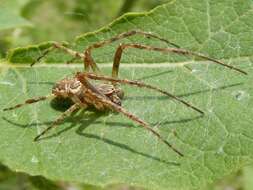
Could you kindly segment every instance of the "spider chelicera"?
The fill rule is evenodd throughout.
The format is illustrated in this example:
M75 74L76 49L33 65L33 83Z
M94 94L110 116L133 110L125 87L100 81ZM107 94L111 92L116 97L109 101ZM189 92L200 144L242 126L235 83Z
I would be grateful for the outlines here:
M77 52L58 43L54 43L39 57L35 61L31 66L47 55L50 52L54 49L58 49L62 50L76 58L82 59L84 62L84 72L77 72L73 78L65 78L56 83L52 89L52 93L51 95L34 98L26 100L24 103L15 105L15 106L3 109L4 111L11 110L21 107L24 105L30 104L50 98L57 97L70 98L74 104L63 113L49 126L33 139L36 141L51 129L57 126L68 116L73 112L79 109L85 109L91 106L102 111L107 110L111 110L122 113L130 119L134 121L144 128L148 130L179 155L183 157L183 153L181 152L166 140L147 123L121 106L121 102L123 98L124 94L123 90L119 87L119 84L125 84L143 88L151 89L159 92L181 103L195 111L203 115L203 111L178 97L166 91L154 86L138 81L118 78L119 67L122 54L125 49L130 48L141 49L151 51L156 51L166 53L172 53L197 57L207 60L243 74L247 74L246 72L240 69L199 53L180 48L179 46L169 41L154 34L147 32L134 30L125 32L107 40L101 41L93 44L86 48L83 53ZM134 35L141 35L147 38L154 38L173 46L173 47L162 48L139 44L135 43L121 44L117 47L114 58L111 77L100 74L101 73L99 68L93 59L91 53L92 50L106 45L118 40L129 37ZM105 81L97 84L92 83L92 80Z

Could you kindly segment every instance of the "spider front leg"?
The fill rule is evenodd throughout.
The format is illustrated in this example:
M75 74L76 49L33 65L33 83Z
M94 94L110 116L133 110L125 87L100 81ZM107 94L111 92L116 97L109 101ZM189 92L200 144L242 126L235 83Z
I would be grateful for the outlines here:
M153 129L144 121L133 114L127 111L127 110L111 101L111 100L102 94L97 91L93 85L86 79L86 75L83 73L77 73L76 77L77 77L80 82L88 89L87 92L92 98L93 96L94 101L102 103L108 107L109 108L117 112L121 113L137 123L145 129L149 131L154 135L160 140L164 143L171 149L178 154L178 155L183 157L184 155L171 144L167 141L157 132Z
M144 45L138 44L121 44L117 49L115 53L113 65L112 74L113 77L117 77L118 75L121 57L122 57L123 50L130 48L141 49L151 51L156 51L166 53L174 53L184 55L188 55L198 57L207 60L211 61L216 64L218 64L233 70L241 73L247 75L247 72L235 67L224 63L220 61L210 57L206 56L202 54L179 48L162 48Z
M64 46L59 43L53 43L51 47L44 51L41 56L40 56L30 65L32 66L36 63L38 62L47 55L54 50L57 49L61 50L74 57L72 59L66 63L69 64L69 62L74 60L77 59L82 59L84 62L84 67L85 71L90 71L90 67L92 68L94 72L100 72L100 71L96 64L92 58L89 51L85 52L85 54L81 53L78 52Z
M38 62L47 55L54 50L57 49L61 50L74 57L75 58L83 59L84 61L85 55L83 54L78 52L66 47L59 43L56 43L56 42L52 44L52 46L45 50L42 54L42 55L37 58L30 66L32 66Z
M95 73L99 73L101 72L99 68L93 59L91 55L91 51L92 50L89 49L85 50L84 54L85 56L84 61L84 65L85 71L89 72L90 70L90 66L92 69Z
M74 57L71 61L77 58L81 58L84 62L84 68L86 72L91 70L90 69L91 67L94 72L98 73L100 72L99 68L93 59L91 55L91 51L94 49L99 48L119 40L125 38L135 35L141 35L149 39L150 38L158 39L159 40L175 47L179 48L178 44L173 43L166 39L160 37L160 36L147 32L136 30L130 30L132 31L124 32L109 39L98 42L93 44L89 46L85 49L84 53L80 53L64 46L58 43L53 43L52 46L42 53L42 55L37 58L31 65L32 66L37 62L39 61L49 53L55 49L59 49L64 51ZM69 62L70 61L66 62L69 63Z
M100 71L99 70L97 66L91 55L91 51L94 49L100 48L104 46L112 43L119 40L136 35L141 35L148 39L153 38L161 41L167 43L165 44L171 45L178 48L180 47L176 44L171 42L170 41L159 36L151 33L137 30L132 30L130 31L124 32L113 37L99 42L93 44L87 47L84 52L86 58L85 59L85 71L89 71L90 70L89 67L93 67L92 68L94 72Z
M87 47L87 49L85 51L89 50L90 52L92 49L96 49L112 43L119 40L136 35L141 35L148 39L153 38L161 41L167 43L165 44L171 45L178 48L180 47L176 44L172 42L157 35L153 34L149 32L147 32L136 30L132 30L130 31L124 32L113 37L99 42L93 44Z
M41 101L42 101L46 100L50 98L54 98L55 96L54 94L50 94L52 95L38 97L34 98L28 99L23 103L15 105L15 106L3 109L3 111L7 111L19 108L26 105L34 103Z
M38 135L34 138L34 141L38 141L40 138L42 136L47 133L47 132L53 128L57 127L66 117L72 113L80 108L81 107L77 104L72 105L68 110L67 110L63 113L48 127L44 130Z
M68 63L78 58L83 60L84 64L84 69L86 72L91 70L89 69L92 68L92 69L95 73L99 73L100 71L100 70L95 62L92 57L91 54L90 50L86 50L83 54L66 47L58 43L54 43L53 46L54 50L56 48L64 51L74 57L72 59L66 63ZM40 57L43 57L48 53L52 50L48 50L50 51L46 51L46 54L45 53Z

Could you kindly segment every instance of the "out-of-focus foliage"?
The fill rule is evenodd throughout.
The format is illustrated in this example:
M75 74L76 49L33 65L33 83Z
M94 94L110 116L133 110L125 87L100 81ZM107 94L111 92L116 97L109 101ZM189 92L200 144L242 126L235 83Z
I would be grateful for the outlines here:
M93 0L71 0L73 1L65 0L0 0L0 4L4 4L8 7L12 7L14 12L23 16L23 19L31 22L33 26L27 27L21 27L17 24L12 26L13 29L11 29L0 31L0 58L5 56L7 49L13 48L18 46L22 46L50 40L59 41L71 41L78 35L86 32L93 31L112 21L117 17L127 12L134 11L146 11L162 3L168 2L168 0L96 0L95 4Z
M14 33L15 28L19 27L28 26L30 25L30 22L22 17L21 16L20 11L21 7L25 4L27 0L0 0L0 58L6 55L4 54L11 45L11 42L14 41L15 37L15 31Z
M137 12L146 11L151 9L159 5L170 1L168 0L125 0L122 4L122 5L119 11L118 12L118 16L119 16L127 12L133 11L131 12Z
M134 0L132 0L136 2L135 3L133 7L131 7L130 11L134 11L138 12L141 11L145 11L153 8L157 6L158 5L163 4L172 0L136 0L138 1Z
M99 187L88 185L76 184L72 184L61 182L53 182L42 177L38 176L33 177L23 173L15 172L11 171L6 167L0 164L0 190L20 190L21 188L27 190L62 190L66 189L85 190L144 190L136 187L130 187L126 185L111 185L103 189ZM248 166L237 172L219 181L214 184L209 185L209 186L201 190L252 190L253 188L252 180L253 176L253 166Z
M75 36L85 32L92 31L95 29L100 27L114 19L115 16L123 1L107 0L97 0L95 4L93 0L75 0L71 1L67 0L35 0L37 1L32 1L25 6L22 11L22 14L34 24L34 28L25 29L23 35L29 36L30 43L49 40L57 40L55 41L70 40Z
M84 184L68 183L60 181L56 181L54 182L44 178L45 177L39 176L31 176L27 174L20 172L14 172L10 170L6 167L0 164L0 190L143 190L142 188L134 187L132 187L128 185L120 184L116 184L108 185L107 187L103 188L102 188L95 186Z
M10 170L6 167L0 164L0 189L3 190L61 190L61 183L56 182L52 182L42 177L36 176L30 176L26 174L19 172L14 172Z
M20 9L26 2L26 0L0 0L0 30L13 28L22 26L26 26L30 24L29 22L20 15Z

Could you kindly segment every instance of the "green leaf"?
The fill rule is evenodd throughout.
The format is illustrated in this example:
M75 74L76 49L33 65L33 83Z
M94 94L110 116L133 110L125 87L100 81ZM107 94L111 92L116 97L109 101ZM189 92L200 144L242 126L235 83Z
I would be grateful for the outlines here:
M27 20L20 16L19 12L20 10L21 5L22 5L26 2L23 0L19 1L15 0L10 0L12 1L6 0L0 0L0 30L8 29L13 28L24 26L27 26L32 25Z
M248 166L243 169L244 179L243 177L244 186L245 190L251 190L253 187L252 176L253 178L253 166L251 165L252 166Z
M185 154L184 158L178 157L176 153L170 150L153 135L120 114L110 113L99 113L91 110L71 116L59 127L47 134L51 137L37 143L32 142L34 137L61 114L58 104L48 101L39 103L8 112L1 112L0 125L2 127L0 135L0 161L11 168L19 171L23 171L33 175L42 175L50 179L72 181L102 186L112 183L125 183L152 189L198 189L237 170L253 159L253 140L252 117L253 113L252 86L253 25L251 21L253 17L252 1L236 1L200 0L189 3L189 1L175 1L159 7L147 14L129 14L117 20L109 26L95 33L91 33L78 37L73 47L80 50L93 42L107 38L119 33L135 28L145 31L151 31L174 42L187 49L199 51L245 70L250 74L245 76L220 66L202 61L180 56L174 56L138 50L128 51L124 55L124 62L132 63L122 65L120 72L121 78L136 79L158 86L171 92L202 109L206 113L203 117L179 103L175 102L148 90L127 86L123 86L126 96L123 102L124 107L146 121L165 138ZM32 68L22 65L9 65L2 63L0 79L0 105L4 108L21 102L30 97L46 95L50 93L53 83L76 72L82 70L82 65L49 64L39 65ZM36 58L43 50L41 45L13 50L9 55L9 60L14 62L30 63L32 57ZM93 54L96 60L103 63L111 62L116 44L99 50ZM122 42L132 42L150 44L165 47L159 42L138 37L134 37ZM57 52L52 54L44 61L54 63L64 63L67 59ZM104 73L111 74L111 64L100 64ZM192 68L192 72L179 65L183 61ZM144 63L158 63L152 65ZM137 62L144 64L132 64Z

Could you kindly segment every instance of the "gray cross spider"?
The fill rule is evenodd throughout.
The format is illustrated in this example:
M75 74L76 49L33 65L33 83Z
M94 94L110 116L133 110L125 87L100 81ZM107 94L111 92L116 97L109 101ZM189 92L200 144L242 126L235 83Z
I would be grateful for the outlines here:
M45 56L54 49L58 49L62 50L76 58L81 58L84 62L85 71L76 73L75 77L69 78L65 78L56 83L53 88L51 95L39 97L27 100L22 104L18 104L15 106L3 109L4 111L16 109L27 104L31 104L40 101L45 100L49 98L56 97L70 98L74 104L63 113L49 126L33 139L36 141L51 129L57 126L69 115L73 112L79 109L85 109L88 107L92 106L101 111L108 110L112 110L123 114L130 119L134 121L157 137L170 148L182 157L184 153L182 153L166 140L147 123L138 117L131 113L121 106L121 102L125 93L123 91L118 84L123 84L132 85L138 87L151 89L159 92L179 102L203 115L203 111L178 97L157 87L142 82L125 79L119 79L118 76L120 61L124 49L130 48L134 48L167 53L173 53L198 57L234 70L243 74L247 74L245 71L224 63L220 61L202 54L183 49L177 45L169 41L151 33L133 30L133 31L124 32L110 39L95 43L86 48L83 53L78 52L68 48L58 43L53 43L51 47L46 50L31 66ZM128 37L137 34L142 35L147 38L155 38L175 47L161 48L133 43L127 44L120 44L117 49L114 58L112 70L112 77L111 77L96 73L101 73L97 65L94 61L91 55L91 50L111 43L120 39ZM104 83L94 84L90 82L93 80L105 81ZM89 72L91 68L93 72Z

